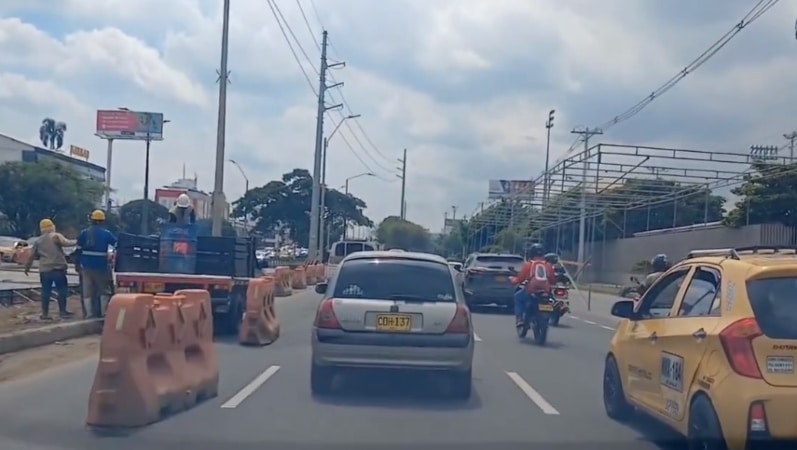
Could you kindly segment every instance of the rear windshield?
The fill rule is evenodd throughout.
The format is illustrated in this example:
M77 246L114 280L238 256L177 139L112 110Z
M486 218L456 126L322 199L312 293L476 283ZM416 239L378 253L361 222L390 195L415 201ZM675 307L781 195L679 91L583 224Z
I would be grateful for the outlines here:
M763 333L767 336L774 339L797 339L797 288L797 277L785 277L750 281L747 285L748 296L756 319Z
M495 269L509 270L508 269L520 270L524 263L524 259L522 257L506 256L478 256L474 263L475 266Z
M433 262L396 258L355 260L345 262L341 267L335 281L334 298L358 298L391 300L406 297L433 301L456 302L455 288L449 266Z

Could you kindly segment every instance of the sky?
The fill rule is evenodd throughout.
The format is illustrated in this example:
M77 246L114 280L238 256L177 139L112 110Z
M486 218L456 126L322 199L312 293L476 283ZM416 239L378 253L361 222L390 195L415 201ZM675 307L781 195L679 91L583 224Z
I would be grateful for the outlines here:
M273 0L287 23L285 29L301 64L294 57L266 0L231 0L226 156L239 162L254 188L297 168L313 168L320 38L322 29L329 31L329 61L347 64L331 70L332 82L344 85L330 90L327 105L344 104L343 110L326 112L326 136L343 116L358 114L362 117L346 121L329 140L327 182L331 188L341 188L347 178L371 172L350 181L350 191L367 202L367 215L376 221L399 212L401 183L396 175L402 150L407 148L407 218L437 232L454 205L459 216L472 214L487 197L488 179L535 179L544 168L548 110L556 109L551 138L552 161L563 155L573 142L572 128L599 125L626 110L673 76L730 29L757 0L389 0ZM189 175L197 174L201 190L212 191L215 163L222 0L5 0L0 3L0 133L36 144L41 119L48 116L68 124L66 143L90 149L92 162L105 165L105 143L94 135L96 109L126 108L165 113L165 140L152 145L151 190L180 178L184 164ZM607 130L599 142L688 148L746 153L752 144L784 146L783 134L795 130L797 47L794 30L797 2L781 1L697 70L634 117ZM112 178L118 196L125 201L141 197L144 177L144 143L116 142ZM245 180L233 165L225 164L224 189L230 202L244 194Z

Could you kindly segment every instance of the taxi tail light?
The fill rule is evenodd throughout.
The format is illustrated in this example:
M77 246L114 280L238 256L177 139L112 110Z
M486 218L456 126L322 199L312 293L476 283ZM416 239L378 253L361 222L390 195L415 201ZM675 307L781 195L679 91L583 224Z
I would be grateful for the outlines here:
M727 358L732 369L738 374L745 377L756 379L763 379L753 348L753 340L763 334L754 318L746 318L734 322L719 333L719 337Z
M457 304L455 314L448 327L445 333L451 333L464 334L470 332L470 320L467 308L461 304Z
M321 302L317 311L315 322L315 327L325 329L341 329L341 326L334 312L332 298L326 298Z
M750 405L748 416L748 431L751 433L767 433L768 431L767 417L763 402L757 401Z

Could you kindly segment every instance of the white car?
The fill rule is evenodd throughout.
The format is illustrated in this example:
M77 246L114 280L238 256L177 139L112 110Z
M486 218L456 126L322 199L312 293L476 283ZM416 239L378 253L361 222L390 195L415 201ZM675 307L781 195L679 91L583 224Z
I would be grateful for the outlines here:
M346 368L408 369L434 372L445 378L453 396L464 399L470 397L474 339L471 315L465 304L463 295L446 260L436 255L410 252L365 251L353 253L343 260L337 273L328 285L324 283L316 285L316 292L326 295L318 307L312 334L311 390L318 395L332 391L333 377Z

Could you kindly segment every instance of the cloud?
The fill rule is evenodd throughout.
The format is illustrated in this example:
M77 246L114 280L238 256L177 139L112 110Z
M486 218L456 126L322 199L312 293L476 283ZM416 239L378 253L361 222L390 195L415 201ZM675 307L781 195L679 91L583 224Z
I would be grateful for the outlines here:
M311 168L315 140L316 98L321 22L330 31L330 60L347 66L331 70L331 83L345 83L329 91L328 105L346 103L344 109L326 113L326 135L348 114L362 115L341 125L329 142L327 183L336 188L352 176L371 171L378 176L352 179L350 190L367 201L369 215L376 220L399 211L400 183L396 175L402 150L408 148L407 216L437 232L452 204L468 215L485 198L488 178L535 178L544 166L547 111L557 109L551 140L552 161L573 143L572 127L602 123L630 107L682 69L742 17L752 5L742 0L603 1L445 0L428 1L300 0L301 12L295 2L275 1L289 25L283 32L300 40L292 53L265 0L236 0L231 11L226 156L241 163L252 185L261 185L296 167ZM122 107L163 112L169 120L164 141L152 144L152 187L172 182L183 170L198 176L202 189L212 190L216 143L221 21L221 2L206 0L140 1L40 0L7 0L0 7L0 133L34 141L41 117L50 116L69 123L68 142L92 149L92 161L105 164L105 144L93 136L95 109ZM726 48L635 117L609 129L597 141L745 152L751 144L783 144L782 134L794 130L792 77L797 70L793 26L797 4L782 2L740 34ZM113 181L121 200L142 196L144 156L142 143L115 143ZM243 193L244 178L228 164L225 173L225 191L231 200Z

